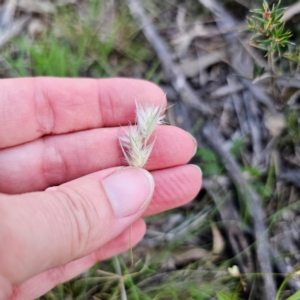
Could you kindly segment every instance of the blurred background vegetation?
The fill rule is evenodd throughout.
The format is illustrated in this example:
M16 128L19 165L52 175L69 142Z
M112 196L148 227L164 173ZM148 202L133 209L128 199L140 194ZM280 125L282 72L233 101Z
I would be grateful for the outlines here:
M204 176L203 189L193 202L183 207L147 219L148 229L145 238L134 250L135 264L131 265L128 253L98 264L81 276L50 291L39 299L154 299L158 300L173 299L223 300L254 299L300 299L299 291L300 207L299 197L300 179L300 149L299 114L300 76L297 69L300 60L292 63L288 60L276 59L276 75L270 69L265 52L250 46L251 34L243 30L249 25L246 20L250 9L262 7L262 0L165 0L127 0L8 0L0 2L0 74L2 78L32 76L87 77L95 78L116 76L142 78L158 83L165 91L172 107L167 111L169 123L187 130L196 137L199 147L193 162L201 166ZM280 7L289 7L284 14L286 26L293 34L291 41L300 45L300 1L284 0ZM286 51L294 51L298 47L291 45ZM270 0L268 4L278 3Z

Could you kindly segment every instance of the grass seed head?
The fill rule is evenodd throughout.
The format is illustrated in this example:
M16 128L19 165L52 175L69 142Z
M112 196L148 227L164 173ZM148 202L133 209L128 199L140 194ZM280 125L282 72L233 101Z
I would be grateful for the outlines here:
M163 124L164 122L164 115L161 116L162 108L162 103L160 106L150 105L143 105L145 106L136 103L136 122L139 129L142 135L146 141L149 139L157 125Z
M142 168L146 163L150 155L154 145L155 141L149 144L147 143L158 124L163 124L164 116L161 116L162 108L162 103L160 106L150 105L143 105L136 103L136 125L134 126L130 125L128 130L123 130L126 132L119 138L119 142L126 161L129 166L139 167Z

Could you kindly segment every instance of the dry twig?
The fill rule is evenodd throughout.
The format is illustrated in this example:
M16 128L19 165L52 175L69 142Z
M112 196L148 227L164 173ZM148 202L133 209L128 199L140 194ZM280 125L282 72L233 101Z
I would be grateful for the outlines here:
M205 113L212 114L211 108L204 103L200 98L193 90L182 73L179 67L174 63L172 59L172 55L169 50L166 44L158 34L156 30L147 16L144 11L139 1L140 0L128 0L128 4L132 14L139 24L146 38L157 54L162 64L166 78L170 81L184 103L189 106L193 108L198 109L201 113Z
M252 162L251 166L258 166L261 161L261 157L263 150L262 142L261 129L261 125L259 119L258 113L259 113L257 104L256 100L251 94L246 92L242 98L246 109L245 109L247 117L247 121L249 125L250 133L252 141L253 153Z
M247 273L254 273L254 267L248 242L244 235L243 229L241 227L242 221L230 195L225 196L224 192L217 182L210 180L203 180L203 187L210 195L219 209L218 210L225 227L228 238L238 262L242 272ZM222 200L226 197L226 202ZM241 257L240 253L244 253Z
M0 29L1 36L0 37L0 49L5 45L13 38L19 34L24 28L28 22L29 22L30 18L29 16L25 16L17 20L10 25L9 27L1 28Z
M224 142L217 130L212 124L208 124L203 127L203 133L205 137L209 142L214 151L218 154L228 173L231 179L238 188L241 194L245 197L253 223L256 241L256 252L259 266L264 278L264 291L266 295L266 299L271 300L275 300L276 290L275 283L272 274L272 267L270 259L266 228L264 222L264 215L260 203L261 200L259 196L247 183L244 179L241 171L238 165L228 152L223 147Z

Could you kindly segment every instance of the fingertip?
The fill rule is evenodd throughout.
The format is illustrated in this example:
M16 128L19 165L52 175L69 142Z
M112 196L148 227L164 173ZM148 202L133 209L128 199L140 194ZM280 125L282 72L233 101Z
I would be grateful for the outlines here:
M143 216L155 214L160 212L181 206L187 203L196 198L200 190L202 183L202 177L201 173L198 168L193 165L183 165L167 169L154 171L150 173L153 175L155 182L155 191L151 203L148 208Z
M195 155L197 152L198 146L197 141L192 134L191 134L187 132L189 135L192 141L193 141L194 151L192 156L196 156Z
M146 166L147 169L152 170L165 168L188 163L195 154L197 148L197 144L194 138L187 132L180 128L172 126L158 126L154 134L155 142L152 153Z

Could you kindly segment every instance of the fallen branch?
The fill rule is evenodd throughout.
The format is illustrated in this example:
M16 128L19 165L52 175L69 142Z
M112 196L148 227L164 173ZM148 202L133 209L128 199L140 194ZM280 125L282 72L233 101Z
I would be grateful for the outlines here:
M284 23L289 20L294 16L300 13L300 2L297 2L286 9L283 16L281 20L282 23Z
M233 203L233 200L230 194L228 194L228 191L223 191L218 182L211 180L203 180L203 188L208 192L218 208L219 213L225 228L230 244L238 262L241 269L243 273L254 273L254 267L248 242L244 235L243 229L241 227L242 222L238 213L238 212ZM222 199L227 198L225 201Z
M261 130L261 126L258 114L259 114L259 111L256 100L252 95L251 93L247 92L245 92L243 97L242 98L243 103L244 101L246 115L252 141L253 153L252 161L251 165L255 167L257 167L261 161L261 157L263 150L262 141Z
M1 32L0 41L0 49L1 49L12 39L16 36L21 33L21 32L27 24L29 22L30 18L29 16L25 16L21 18L13 23L10 27L4 29L1 29L0 34Z
M165 43L159 35L149 19L145 13L139 1L140 0L128 0L128 4L130 9L133 16L139 24L144 34L148 41L155 51L160 59L167 80L169 80L176 91L180 96L181 100L187 105L200 111L207 114L212 114L211 108L204 103L200 98L193 90L182 73L179 67L174 63L172 59L172 55Z
M244 197L253 221L254 230L256 242L256 251L259 267L264 279L264 291L266 296L265 299L274 300L276 295L276 289L274 279L272 275L272 267L271 263L266 228L264 222L264 215L260 204L261 200L259 196L244 179L241 171L238 165L227 150L223 149L224 142L217 130L212 124L208 124L203 127L203 134L213 149L219 156L227 171L229 176L240 192Z

